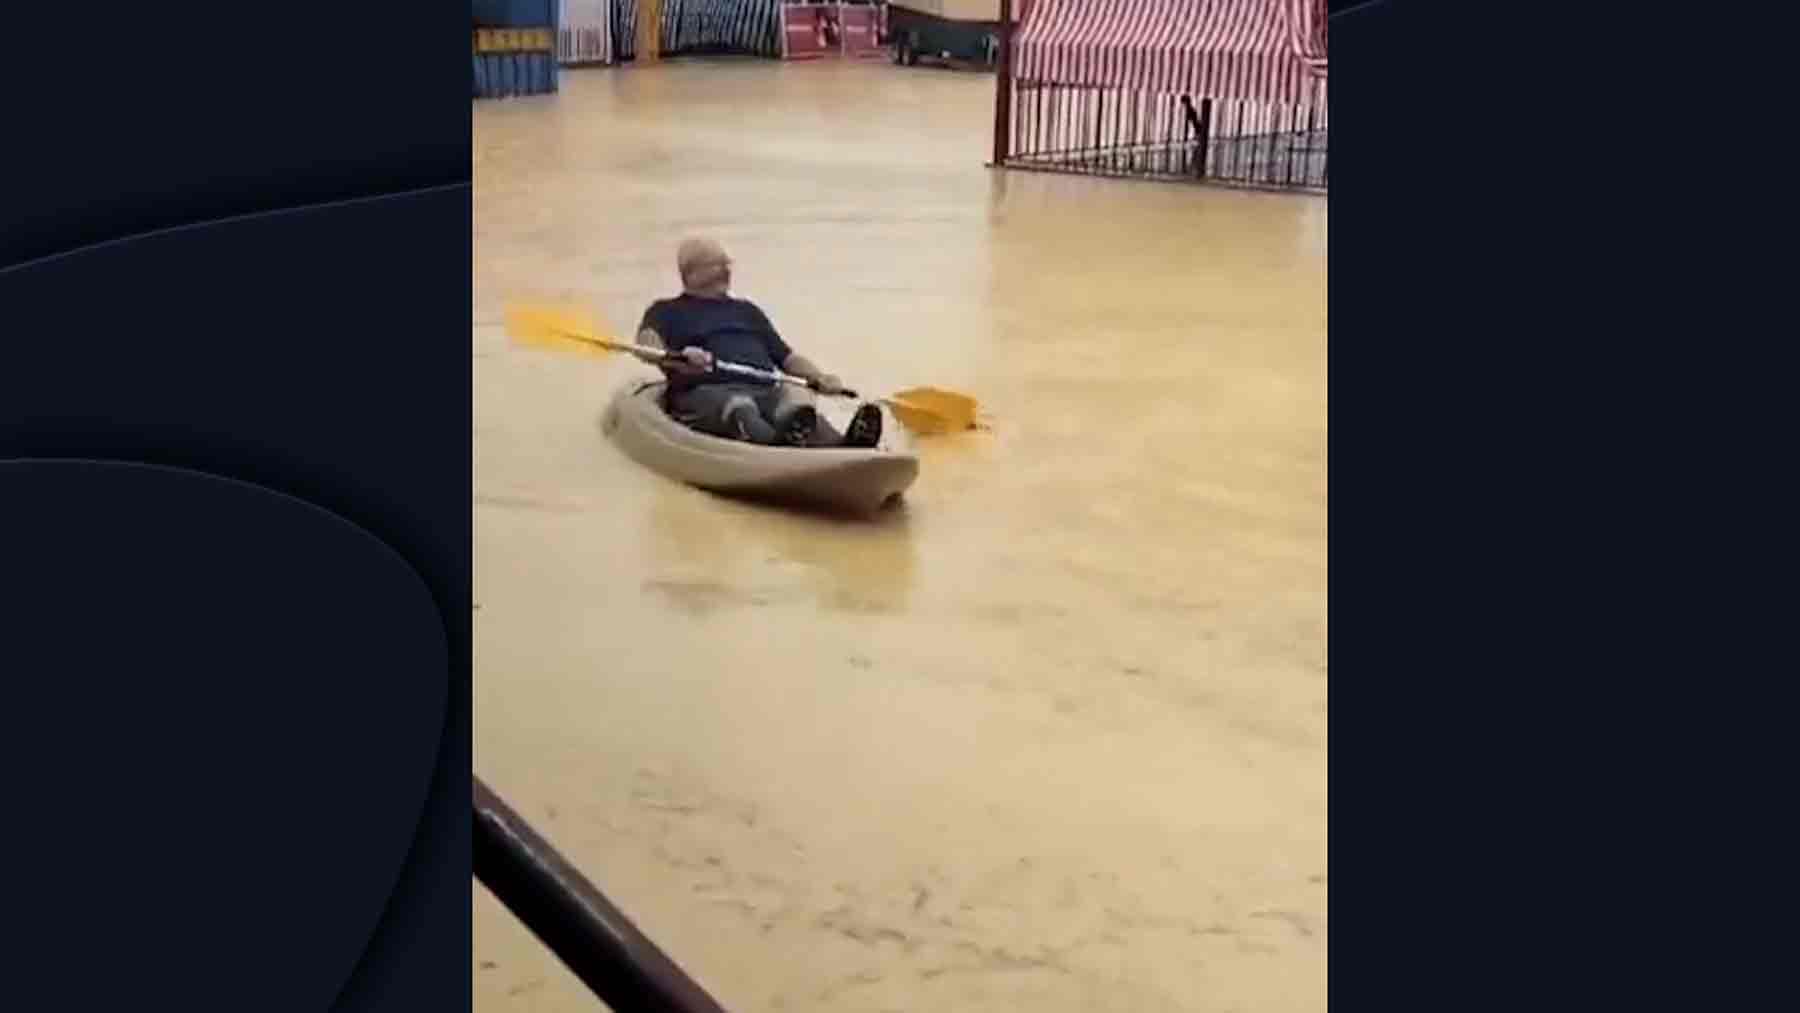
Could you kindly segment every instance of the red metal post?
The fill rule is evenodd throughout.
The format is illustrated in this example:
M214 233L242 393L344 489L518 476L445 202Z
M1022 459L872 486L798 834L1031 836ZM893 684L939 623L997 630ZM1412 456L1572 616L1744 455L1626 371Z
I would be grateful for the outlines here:
M1011 105L1012 96L1011 63L1013 35L1012 0L999 0L999 50L996 71L996 92L993 149L993 165L1002 167L1010 157Z

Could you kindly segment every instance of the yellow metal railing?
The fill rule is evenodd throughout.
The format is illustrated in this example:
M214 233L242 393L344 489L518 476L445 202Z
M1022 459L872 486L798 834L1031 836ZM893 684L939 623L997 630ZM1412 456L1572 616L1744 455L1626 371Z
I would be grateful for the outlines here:
M493 28L489 29L475 29L473 35L473 45L475 53L507 53L552 51L556 48L554 31L549 28Z

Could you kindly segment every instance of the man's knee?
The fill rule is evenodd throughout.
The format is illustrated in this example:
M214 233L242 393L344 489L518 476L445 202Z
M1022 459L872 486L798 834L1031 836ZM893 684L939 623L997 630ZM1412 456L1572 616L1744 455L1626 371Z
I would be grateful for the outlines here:
M762 408L755 397L746 393L731 392L723 398L720 413L720 429L733 437L755 443L768 444L775 442L776 432L764 415Z
M807 406L815 406L816 398L811 390L784 383L773 399L774 405L772 415L778 423L786 421L797 409Z
M726 422L731 422L739 412L747 411L760 417L760 411L754 399L747 395L734 393L724 398L720 411L720 420Z

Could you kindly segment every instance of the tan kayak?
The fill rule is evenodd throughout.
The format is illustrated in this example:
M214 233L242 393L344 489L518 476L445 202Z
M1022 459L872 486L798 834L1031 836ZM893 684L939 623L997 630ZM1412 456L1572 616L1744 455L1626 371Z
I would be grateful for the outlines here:
M604 431L626 454L644 466L697 487L724 494L862 514L873 513L897 499L914 483L920 467L915 454L894 449L768 447L701 434L670 418L661 406L664 383L638 381L622 386L608 406L603 423Z

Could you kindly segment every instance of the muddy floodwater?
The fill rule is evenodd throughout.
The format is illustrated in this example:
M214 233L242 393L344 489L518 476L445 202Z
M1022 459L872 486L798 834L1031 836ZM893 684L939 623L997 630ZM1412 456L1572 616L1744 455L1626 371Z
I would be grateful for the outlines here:
M1319 198L988 171L992 77L881 64L681 63L565 73L559 96L474 104L475 760L479 772L732 1011L1100 1011L1324 1011L1327 979L1327 203ZM687 234L717 236L736 258L736 293L759 302L794 346L866 392L933 383L979 396L991 430L918 441L924 467L904 509L872 524L821 520L728 501L668 481L623 457L599 431L606 396L646 367L514 348L497 325L509 299L581 300L620 335L632 332L647 301L674 292L673 248ZM475 1002L480 1011L598 1009L594 999L479 886L474 909Z

